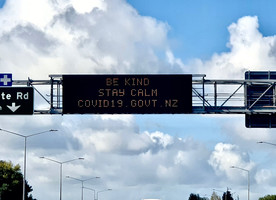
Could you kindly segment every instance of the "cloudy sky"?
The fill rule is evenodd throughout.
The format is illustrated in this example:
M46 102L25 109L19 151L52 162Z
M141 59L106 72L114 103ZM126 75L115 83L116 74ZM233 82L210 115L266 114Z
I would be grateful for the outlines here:
M206 79L242 79L246 70L276 70L276 39L275 12L276 2L272 0L261 1L255 0L198 1L178 0L168 1L160 0L0 0L0 68L2 73L11 72L14 80L26 80L30 78L36 80L49 80L49 74L66 74L129 73L206 74ZM188 199L190 192L209 197L215 188L220 196L229 187L234 194L234 198L247 199L247 172L229 168L234 165L250 171L250 199L257 199L268 194L276 194L276 174L276 147L256 143L260 141L276 142L275 129L245 129L243 115L58 115L35 115L33 116L0 116L0 128L27 135L51 129L59 131L28 138L27 177L29 184L33 186L33 196L39 200L59 199L59 164L38 158L44 156L61 162L80 157L86 158L63 165L63 199L70 200L79 199L81 194L81 183L64 177L69 176L84 180L99 175L100 179L87 181L84 186L100 191L111 187L112 191L99 193L99 199L120 199L139 200L145 198L159 198L163 200L179 200ZM1 131L0 159L23 165L23 139ZM84 190L84 199L91 199L94 191ZM41 99L35 99L35 108L40 108L45 106ZM39 88L44 95L49 94L49 88Z

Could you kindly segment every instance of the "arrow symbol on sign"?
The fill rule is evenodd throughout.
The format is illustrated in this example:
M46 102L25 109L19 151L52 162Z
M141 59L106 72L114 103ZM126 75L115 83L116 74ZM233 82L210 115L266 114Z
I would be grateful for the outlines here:
M16 106L16 103L14 102L13 101L11 106L7 105L8 108L13 112L15 112L21 105Z

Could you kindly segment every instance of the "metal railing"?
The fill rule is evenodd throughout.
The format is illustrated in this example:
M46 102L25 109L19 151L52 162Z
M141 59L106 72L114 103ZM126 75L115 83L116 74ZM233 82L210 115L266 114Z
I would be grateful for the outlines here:
M254 79L250 80L208 80L205 75L192 75L192 114L241 114L264 113L276 113L276 92L275 86L276 80L271 79L269 80ZM34 88L36 95L41 97L45 104L45 108L40 106L36 106L36 101L35 103L34 114L62 114L62 75L50 75L50 80L34 80L30 79L26 80L13 80L13 85L21 85L30 86ZM247 100L247 88L253 85L265 86L266 88L263 92L255 93L250 96L250 100ZM262 101L271 101L270 105L260 106Z

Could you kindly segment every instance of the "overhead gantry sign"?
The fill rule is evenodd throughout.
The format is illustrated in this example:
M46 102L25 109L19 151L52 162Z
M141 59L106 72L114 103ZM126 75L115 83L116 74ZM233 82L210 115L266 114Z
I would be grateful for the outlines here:
M11 87L12 85L12 74L0 74L0 114L3 115L32 115L34 111L33 92L33 88L31 87Z
M23 91L16 89L15 85L24 85L36 91L49 105L47 109L40 109L28 110L28 114L245 114L245 120L246 127L253 128L253 127L270 128L276 127L276 72L253 72L249 71L245 73L245 79L241 80L209 80L203 75L179 74L124 74L78 75L50 75L50 80L13 80L10 75L0 76L0 101L2 109L11 107L14 112L10 113L0 112L0 114L27 114L19 112L20 108L15 108L20 104L31 101L33 95L31 91ZM43 95L38 88L41 85L50 86L49 95ZM12 86L3 86L12 81ZM15 90L15 94L12 94L12 90Z
M63 75L63 114L85 114L89 113L96 114L156 114L169 113L173 114L180 113L192 113L192 75Z

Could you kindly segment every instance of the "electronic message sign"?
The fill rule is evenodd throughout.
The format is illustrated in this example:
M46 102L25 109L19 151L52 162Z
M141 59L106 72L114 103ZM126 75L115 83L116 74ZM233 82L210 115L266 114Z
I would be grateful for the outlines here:
M63 75L63 114L72 114L76 113L83 114L156 114L168 113L172 114L183 113L192 113L192 75L124 75Z
M275 89L273 86L272 88L270 83L258 83L254 84L248 84L245 86L246 102L248 108L252 106L252 109L256 108L269 107L274 107L275 105ZM245 123L246 127L251 128L276 128L276 114L267 113L269 114L262 113L260 114L253 113L251 114L246 114L245 121ZM276 72L268 71L249 71L245 72L245 80L270 80L275 79L276 81Z
M32 115L33 113L33 109L34 105L33 100L33 88L31 87L0 87L0 115L28 115L26 114Z

